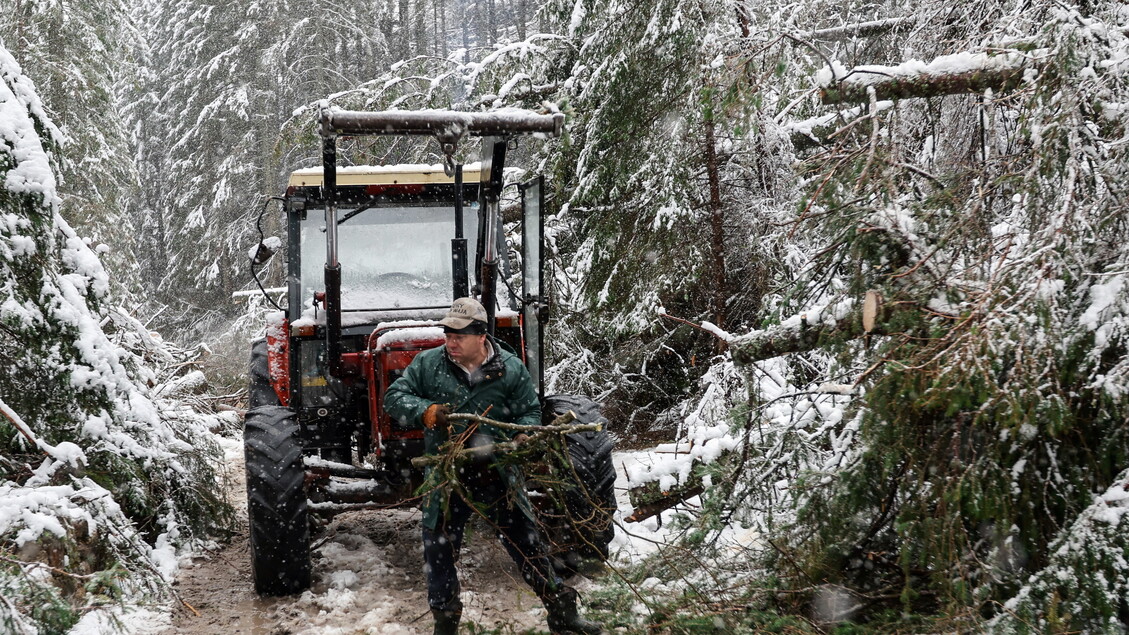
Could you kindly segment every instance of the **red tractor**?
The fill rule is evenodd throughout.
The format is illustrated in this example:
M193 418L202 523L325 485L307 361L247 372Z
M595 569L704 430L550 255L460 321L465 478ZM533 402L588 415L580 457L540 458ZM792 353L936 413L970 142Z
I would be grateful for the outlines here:
M522 206L521 291L512 289L508 248L499 213L506 150L518 135L559 136L564 117L510 109L492 113L437 111L362 112L324 109L319 113L323 167L293 172L282 201L286 220L286 305L267 321L266 338L252 344L249 405L244 432L252 569L257 593L280 596L300 592L311 585L311 519L346 511L411 503L423 476L410 460L423 454L423 431L404 427L383 412L382 395L418 352L445 343L439 321L456 297L475 296L487 309L491 335L520 353L538 386L546 421L571 410L579 423L606 423L596 402L579 396L543 394L543 327L549 315L542 282L542 178L518 186ZM605 558L613 532L611 514L614 509L612 443L606 430L569 434L564 445L572 465L562 504L537 506L557 566L567 572L587 558ZM446 158L444 166L337 166L336 139L364 135L416 135L437 137ZM472 136L483 137L482 163L463 167L452 160L459 140ZM252 267L263 263L280 241L267 239L252 258Z

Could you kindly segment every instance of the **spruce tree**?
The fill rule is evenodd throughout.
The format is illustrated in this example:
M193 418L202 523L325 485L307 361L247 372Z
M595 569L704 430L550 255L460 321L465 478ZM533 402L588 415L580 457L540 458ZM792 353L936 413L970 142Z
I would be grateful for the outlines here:
M94 250L63 220L53 157L59 155L62 133L50 120L34 86L7 50L0 46L0 333L0 358L6 370L0 374L0 601L0 630L17 633L64 632L83 616L119 603L167 597L167 578L175 569L174 548L225 523L225 506L214 491L216 447L201 417L183 416L153 398L148 387L158 379L143 362L139 351L121 343L148 332L107 302L111 281ZM114 332L118 323L129 326L124 332Z
M139 279L134 256L136 229L128 206L139 182L119 94L136 79L133 52L139 43L128 5L123 2L47 2L38 0L0 1L0 12L7 17L0 25L0 39L27 73L37 78L44 107L61 132L58 191L63 199L61 213L77 229L100 245L101 257L114 273L113 282L120 294L132 294L139 290Z

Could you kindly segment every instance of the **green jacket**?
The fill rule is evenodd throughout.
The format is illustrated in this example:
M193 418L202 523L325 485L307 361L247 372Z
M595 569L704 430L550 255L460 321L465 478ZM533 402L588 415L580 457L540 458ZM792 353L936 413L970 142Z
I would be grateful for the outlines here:
M474 386L469 385L466 374L447 357L445 346L420 352L385 393L384 406L387 413L408 428L423 428L422 414L433 403L449 404L453 413L486 414L490 419L527 426L538 426L541 422L540 402L531 377L519 358L503 345L490 338L496 355L482 366L484 377ZM426 494L422 506L425 526L434 530L445 506L448 493L444 487ZM518 469L495 467L507 482L518 506L532 518L532 511L525 493L523 476ZM448 439L447 429L424 430L425 452L433 456ZM483 424L478 432L497 442L511 440L518 432ZM452 421L452 431L457 434L466 430L466 421ZM430 476L433 468L427 467L424 476Z

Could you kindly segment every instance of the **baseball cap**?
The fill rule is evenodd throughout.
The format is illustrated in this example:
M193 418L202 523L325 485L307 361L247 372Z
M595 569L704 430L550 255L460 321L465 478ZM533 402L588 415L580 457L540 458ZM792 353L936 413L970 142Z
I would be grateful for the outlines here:
M483 332L487 324L487 316L484 307L477 300L467 297L456 299L445 316L439 323L444 326L445 330L457 332L470 328L477 332Z

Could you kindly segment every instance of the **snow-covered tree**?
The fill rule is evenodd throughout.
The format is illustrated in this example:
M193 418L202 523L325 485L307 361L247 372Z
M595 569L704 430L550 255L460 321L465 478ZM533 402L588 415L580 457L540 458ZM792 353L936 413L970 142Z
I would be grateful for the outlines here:
M1126 267L1125 148L1125 25L1129 15L1117 2L1092 5L1089 13L1067 8L1022 9L1001 1L950 10L925 2L906 15L917 21L908 34L888 32L882 55L924 56L922 61L882 58L883 65L846 65L826 53L820 79L824 104L859 98L840 107L832 132L801 164L806 193L793 227L823 243L779 306L780 325L729 341L735 358L746 363L818 347L832 354L812 384L845 378L864 394L847 406L839 424L819 429L828 444L824 458L806 456L788 490L798 513L774 539L773 572L798 590L784 606L806 611L829 587L841 596L840 610L822 613L824 619L876 620L888 609L947 616L936 628L977 628L981 617L997 613L1014 631L1073 630L1105 632L1124 618L1125 541L1115 528L1121 514L1101 510L1119 504L1128 457L1126 433ZM938 55L934 39L914 50L913 37L934 29L964 48L958 54ZM868 290L875 323L867 332L859 316ZM810 131L814 119L795 127Z
M142 341L154 344L149 331L107 303L110 279L94 250L63 219L52 156L59 152L60 130L49 119L33 85L7 50L0 47L0 333L0 362L0 526L0 630L17 633L62 632L97 607L162 595L176 562L172 548L224 523L224 507L214 490L216 448L201 418L156 400L149 387L164 379L142 362Z
M771 113L781 93L757 85L767 74L751 70L739 57L749 20L742 3L724 2L687 3L658 1L641 3L551 2L542 10L549 25L572 44L552 95L571 115L567 139L545 159L553 174L553 210L559 210L549 229L562 260L558 285L563 307L573 311L564 322L573 348L551 374L555 382L606 396L617 419L636 421L635 430L647 430L657 418L676 421L675 408L693 387L717 349L713 336L682 327L662 314L735 328L756 324L758 309L785 256L777 242L766 237L791 199L790 151Z
M113 283L125 293L137 292L139 283L134 253L136 230L127 207L139 181L118 95L124 86L134 81L133 51L138 43L128 3L118 1L94 2L7 0L0 2L0 11L6 18L0 25L0 39L26 72L37 78L44 107L61 132L58 188L62 201L61 213L77 229L105 247L102 257L114 274Z
M988 628L983 618L998 615L991 627L1019 632L1071 630L1113 633L1126 618L1123 517L1126 462L1126 293L1125 122L1126 9L1117 3L1090 3L1080 10L989 2L961 5L921 2L895 8L851 3L729 4L739 31L714 69L741 69L740 73L703 74L740 102L760 102L769 113L751 123L793 138L797 189L766 187L769 229L759 256L780 255L763 288L739 287L733 292L758 303L763 328L735 337L704 324L727 342L730 358L711 365L687 410L682 433L707 485L697 530L687 533L694 557L673 549L647 562L646 571L679 578L689 600L657 612L695 611L702 598L816 616L821 622L862 621L877 629L904 627L910 614L920 631ZM634 255L627 248L597 273L578 276L606 305L651 291L647 283L613 291L614 279ZM592 159L577 150L576 166L615 155L632 138L602 135L617 129L613 122L591 128L575 147L607 147ZM631 104L594 99L587 110L574 100L576 111L605 109L623 120L641 115ZM650 474L663 491L688 482L686 462L676 462L672 472ZM620 207L584 209L600 223L616 226ZM733 545L734 522L758 529L759 539ZM584 24L594 9L570 2L572 25ZM633 16L626 15L584 40L589 47ZM706 537L720 547L702 570L702 542ZM652 191L641 187L626 195L629 210ZM722 189L755 203L733 178ZM670 117L672 127L694 120L685 110ZM696 319L709 319L708 302L698 298ZM632 232L608 233L641 243L638 222ZM657 10L654 25L680 24ZM618 46L591 59L606 62L622 49ZM678 147L659 139L653 144L676 156ZM592 65L593 86L609 67ZM612 191L618 181L608 180L592 192ZM625 160L604 162L609 175ZM652 282L655 267L635 279ZM864 328L863 307L875 323ZM645 72L627 76L645 84Z

